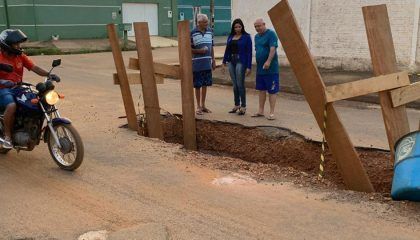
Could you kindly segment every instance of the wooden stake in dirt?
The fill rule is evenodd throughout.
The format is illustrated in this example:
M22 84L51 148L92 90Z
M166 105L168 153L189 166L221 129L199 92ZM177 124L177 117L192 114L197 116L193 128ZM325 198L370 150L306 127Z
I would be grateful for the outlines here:
M193 84L192 61L192 53L190 37L189 20L185 21L178 22L178 39L180 66L181 87L182 95L183 128L184 142L186 149L193 150L197 150L196 133L196 125L195 112L194 99Z
M283 46L291 65L320 128L322 129L323 123L323 112L326 101L325 90L325 86L302 35L293 13L287 0L283 0L269 11L269 15ZM356 191L371 192L375 191L364 169L357 153L332 104L328 104L327 112L328 118L327 123L326 138L330 149L341 173L344 181L347 188Z
M119 43L114 24L108 24L107 26L109 39L112 50L114 60L117 72L120 87L122 95L129 128L136 131L138 130L138 126L136 113L131 92L127 75Z
M363 7L363 12L372 62L374 74L376 76L394 73L398 71L393 41L389 19L386 5L373 6ZM389 144L389 147L391 151L391 162L394 163L394 145L398 139L410 131L408 119L405 106L393 107L389 91L379 92L380 102Z
M140 74L142 81L142 87L146 116L147 126L149 137L154 138L158 138L163 140L163 133L161 123L161 119L159 102L156 82L154 68L148 24L147 22L143 22L139 23L134 23L134 28L137 48L140 70Z

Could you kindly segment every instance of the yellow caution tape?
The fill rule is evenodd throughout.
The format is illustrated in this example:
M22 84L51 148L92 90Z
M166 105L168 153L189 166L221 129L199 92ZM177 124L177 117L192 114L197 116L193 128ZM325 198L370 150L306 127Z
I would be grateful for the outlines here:
M325 155L326 136L327 124L327 102L324 107L323 115L323 119L322 138L322 142L321 146L322 148L320 158L321 162L320 162L318 178L321 179L323 178L324 174Z

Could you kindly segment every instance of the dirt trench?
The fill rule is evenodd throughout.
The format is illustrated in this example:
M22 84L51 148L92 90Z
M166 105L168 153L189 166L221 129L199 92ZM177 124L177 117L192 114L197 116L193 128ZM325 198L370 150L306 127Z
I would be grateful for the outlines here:
M303 136L286 129L268 126L248 127L238 124L216 121L203 120L197 119L197 136L198 150L202 152L241 159L248 162L276 165L282 168L292 168L299 172L303 172L312 178L318 175L319 171L321 148L321 144L307 139ZM358 148L357 151L371 181L376 191L380 193L390 193L393 173L393 168L389 160L390 156L389 152L376 149ZM166 115L162 117L162 123L164 134L164 139L166 142L183 144L182 116ZM344 183L330 152L327 146L325 166L325 179L331 182L339 188L344 189Z

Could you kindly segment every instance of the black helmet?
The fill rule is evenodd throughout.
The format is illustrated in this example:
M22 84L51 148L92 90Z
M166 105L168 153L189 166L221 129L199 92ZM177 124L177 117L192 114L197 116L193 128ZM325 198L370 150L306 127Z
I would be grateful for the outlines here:
M14 49L11 44L15 44L25 42L27 39L27 37L21 30L17 29L6 29L0 33L0 45L1 49L11 54L20 55L24 52L20 49Z

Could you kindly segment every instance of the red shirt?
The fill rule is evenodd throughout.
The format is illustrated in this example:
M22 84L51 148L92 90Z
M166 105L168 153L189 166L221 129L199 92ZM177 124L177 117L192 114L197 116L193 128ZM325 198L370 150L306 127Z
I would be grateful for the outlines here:
M24 54L16 56L16 55L11 56L6 54L2 52L0 52L0 63L9 64L13 66L13 72L9 73L2 71L0 71L0 79L6 80L10 80L17 83L22 81L24 69L22 68L24 67L29 70L32 70L35 65L33 61L30 58ZM1 85L0 88L2 88Z

